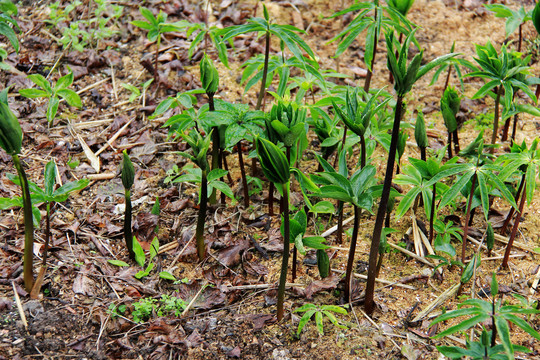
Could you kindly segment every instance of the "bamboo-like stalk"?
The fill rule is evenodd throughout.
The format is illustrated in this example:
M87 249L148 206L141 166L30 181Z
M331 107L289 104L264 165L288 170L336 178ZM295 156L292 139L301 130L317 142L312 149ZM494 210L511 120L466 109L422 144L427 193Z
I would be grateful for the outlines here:
M197 221L196 234L195 236L196 240L196 244L199 261L203 261L206 255L206 249L204 239L204 227L206 218L207 204L208 199L207 180L207 175L206 170L202 170L201 181L200 197L199 212Z
M244 162L243 158L242 147L242 142L241 140L236 144L237 150L238 158L241 175L243 185L244 201L244 207L247 209L249 206L249 192L247 179ZM272 210L272 214L269 215L273 215L273 208ZM269 184L273 185L273 182Z
M288 270L288 266L290 243L290 234L289 211L289 184L283 184L283 191L284 197L282 214L284 223L284 236L283 253L282 262L279 285L278 289L277 312L277 318L279 322L283 319L284 311L284 300L286 280Z
M266 91L266 83L268 67L269 63L270 41L270 32L268 31L266 32L265 41L265 58L264 62L263 73L261 81L261 86L257 102L255 109L258 110L261 108L262 104Z
M522 191L520 203L518 212L516 216L510 237L506 248L503 260L501 267L504 268L508 268L508 262L510 253L519 225L523 212L526 196L526 192ZM523 181L525 187L526 181Z
M33 219L31 199L27 177L19 159L18 155L13 155L12 158L17 172L19 176L22 190L23 209L25 232L25 244L23 260L23 278L26 291L31 292L34 283L33 270L33 255L34 233Z
M495 101L494 121L493 128L493 132L491 142L493 145L496 143L499 124L499 104L503 89L503 88L500 84L497 88L497 93ZM491 152L493 153L495 148L491 148Z
M464 225L463 236L462 250L461 261L464 262L465 260L466 252L467 238L469 225L469 221L471 212L471 208L475 189L476 183L476 175L473 175L470 194L469 194L466 212L466 216ZM463 267L462 270L463 272Z
M134 260L135 258L135 254L133 248L132 222L132 209L131 194L129 189L125 189L125 205L124 228L124 237L127 249L128 249L129 257Z
M375 289L376 269L379 251L380 239L382 232L382 226L385 218L394 169L397 148L398 142L400 125L403 109L403 96L399 95L397 99L395 110L395 115L386 171L384 183L372 237L372 241L369 258L368 277L366 286L365 311L369 315L373 313L374 306L374 302L373 298Z

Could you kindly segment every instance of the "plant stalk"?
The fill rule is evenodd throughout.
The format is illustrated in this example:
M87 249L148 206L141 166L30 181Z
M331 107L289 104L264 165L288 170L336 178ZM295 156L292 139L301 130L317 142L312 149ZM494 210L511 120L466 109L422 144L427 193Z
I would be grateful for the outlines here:
M290 244L290 234L289 211L289 184L283 184L283 191L284 195L283 208L282 214L284 223L284 241L282 262L279 285L278 289L277 312L277 318L279 322L283 319L284 311L284 302L285 288L288 269L288 265Z
M376 36L375 38L374 36L373 53L373 57L372 59L370 68L367 73L364 85L364 90L367 95L369 92L372 77L373 73L373 68L375 61L377 49L378 41L378 37L380 36ZM377 13L379 9L375 9L374 16L373 18L376 19L378 15Z
M520 203L518 212L516 216L510 237L506 248L501 267L504 268L508 268L508 263L510 252L512 248L514 240L515 239L523 211L526 197L526 192L522 191ZM527 181L523 181L524 184Z
M466 216L464 224L463 236L462 251L461 260L464 264L466 253L467 237L468 235L469 223L473 198L476 185L476 175L473 175L470 193L468 199L467 207L466 212ZM462 270L463 272L463 267Z
M249 207L249 192L246 173L245 168L243 157L242 148L242 141L240 140L237 144L237 151L242 181L243 185L244 201L244 205L246 209Z
M351 239L350 247L348 257L346 272L345 283L345 287L344 292L345 300L348 304L351 300L351 283L354 264L355 252L357 241L359 228L360 210L358 206L354 205L354 218L353 233Z
M24 223L25 229L25 243L23 261L23 275L25 288L27 292L31 292L34 283L33 270L33 255L34 233L32 208L31 199L28 182L25 171L23 169L18 155L13 155L12 158L17 172L19 176L22 190Z
M132 222L132 207L130 190L125 188L125 207L124 230L124 235L126 246L127 247L130 259L135 260L135 254L133 248L133 243L132 226L131 228Z
M377 214L376 220L372 237L372 241L369 258L368 277L366 287L366 293L364 306L366 314L371 315L374 309L374 300L373 298L375 289L376 269L379 251L380 239L382 232L382 228L387 208L394 169L396 155L398 142L400 125L403 109L403 95L398 95L395 111L395 115L386 171L381 198Z
M503 88L500 84L497 88L497 93L495 102L494 121L493 128L493 132L491 142L493 146L496 143L499 124L499 104L503 89ZM495 148L491 148L491 152L493 153Z
M255 110L260 110L265 95L266 89L266 83L268 67L269 63L270 41L270 32L268 31L266 32L265 41L265 58L264 62L263 73L261 81L261 87L259 93Z
M430 230L429 241L432 245L433 244L434 230L434 222L435 214L436 200L435 202L436 196L436 183L434 183L432 189L432 201L430 215Z
M204 239L204 227L206 218L207 204L208 198L207 179L207 175L206 170L202 170L201 182L200 197L199 212L197 221L196 234L195 236L196 240L197 252L199 261L203 261L206 255L206 249Z
M220 156L220 137L219 130L217 126L212 128L212 153L211 168L212 170L216 169L221 168L220 163L221 163ZM209 111L215 111L214 98L213 100L214 94L212 93L207 93L208 98L209 102ZM210 204L216 204L217 200L216 190L215 187L210 195L209 200Z
M504 235L511 219L514 215L515 209L513 206L509 211L509 212L501 229L501 234L503 234ZM526 173L524 173L521 178L515 198L516 203L517 203L519 199L524 186Z

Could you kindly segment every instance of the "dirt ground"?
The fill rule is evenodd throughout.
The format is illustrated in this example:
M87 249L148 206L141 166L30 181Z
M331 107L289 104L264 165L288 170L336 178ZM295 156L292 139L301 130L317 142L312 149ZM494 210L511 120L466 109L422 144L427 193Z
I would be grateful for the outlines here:
M342 305L343 287L339 272L345 269L350 234L344 244L336 244L334 234L328 237L333 275L321 281L312 254L299 259L299 276L287 290L284 321L276 322L276 290L282 253L279 216L267 216L266 189L251 196L252 204L247 210L240 202L210 206L206 223L209 258L198 264L192 239L198 210L196 186L164 184L168 169L187 163L175 153L187 147L170 139L162 126L172 113L153 119L148 118L162 100L179 92L200 88L198 63L203 54L199 48L189 60L186 33L166 35L160 54L160 87L151 86L141 99L129 103L130 92L119 85L124 82L138 86L151 78L154 44L129 21L141 18L138 1L113 2L125 8L115 25L120 32L82 51L65 50L55 41L61 35L57 27L45 24L50 12L49 1L23 1L19 9L21 51L6 60L17 70L0 73L1 89L10 86L10 104L19 116L25 135L22 155L30 180L42 185L43 165L54 158L63 182L90 177L89 187L55 207L52 223L52 245L40 298L32 301L22 286L22 259L24 240L22 212L19 208L0 211L0 359L226 359L440 359L436 346L463 344L467 334L433 341L430 337L453 322L430 328L430 320L443 310L455 309L460 301L488 287L495 271L505 301L514 302L513 294L539 299L531 285L540 265L533 249L540 247L540 191L536 191L532 202L525 211L508 271L499 268L505 245L496 241L493 259L483 261L472 284L466 284L460 298L452 297L424 321L410 321L445 290L459 281L459 271L445 271L441 277L431 277L432 269L397 250L388 253L379 277L388 283L378 283L375 299L377 307L372 319L364 315L361 301L354 301L347 315L336 315L344 329L324 321L324 335L318 334L314 320L308 323L299 337L296 333L301 314L293 311L306 303ZM503 21L485 10L480 0L416 0L408 17L420 27L416 35L427 61L449 52L452 45L471 62L476 46L490 41L497 47L507 40L515 47L516 33L506 39ZM317 55L322 68L336 70L349 76L338 83L363 86L365 44L362 36L338 59L334 59L336 42L328 43L352 18L328 19L333 13L350 5L350 1L295 0L265 2L271 16L278 24L290 24L307 31L303 37ZM132 196L134 203L134 233L147 250L158 224L161 253L155 258L156 269L140 281L133 276L141 269L136 264L123 268L111 265L107 260L129 261L123 240L123 191L119 170L122 149L128 149L137 171ZM19 97L16 92L33 84L25 77L33 72L46 75L53 66L63 75L71 68L76 78L72 88L80 93L84 107L78 110L61 104L56 121L49 127L45 118L46 102ZM425 113L431 149L440 149L447 141L439 106L445 75L430 87L430 75L420 80L407 97L405 122L414 123L416 109ZM235 42L236 50L229 50L230 70L218 62L221 81L216 97L255 106L257 85L244 95L240 65L252 55L264 52L263 39L248 34ZM224 27L243 23L255 14L262 17L262 7L253 1L222 0L209 2L209 22ZM169 14L169 20L204 21L203 2L185 0L161 1L145 1L143 6ZM477 115L492 112L493 101L463 100L464 123L459 130L463 148L478 135ZM141 299L161 299L163 295L191 303L186 314L154 310L140 323L133 318ZM365 275L375 216L363 213L356 256L358 274ZM10 157L0 150L0 197L18 197L20 189L6 178L6 173L14 173ZM376 58L372 88L391 88L386 67L386 50L381 36ZM540 133L540 119L524 114L518 123L517 142L530 144ZM523 28L524 52L533 54L532 73L540 74L538 38L530 21ZM512 329L512 343L528 347L533 352L519 355L522 359L540 359L540 343L516 327ZM392 220L391 243L407 243L405 234L411 226L411 216ZM237 153L227 155L235 195L242 195ZM321 215L309 225L312 233L321 233L335 225L334 219ZM466 78L462 94L470 99L483 83L480 78ZM44 229L36 228L35 273L43 251ZM371 160L381 175L386 161L386 153L377 148ZM477 214L470 233L479 240L487 224ZM403 159L420 156L411 134ZM508 206L494 202L492 220L508 211ZM14 288L20 297L28 325L23 324L14 296ZM158 278L162 269L185 281L172 282ZM507 1L507 6L532 8L533 1ZM84 2L75 9L80 18L92 17ZM160 219L150 213L157 195L160 200ZM303 162L303 170L310 172L317 167L314 159ZM352 295L360 296L365 283L358 279ZM463 198L455 214L463 224ZM92 154L100 159L99 172L91 164ZM529 323L539 332L539 317L533 317ZM301 201L301 193L293 192L293 205ZM449 82L459 88L455 72ZM274 42L271 51L279 52L279 42ZM345 219L352 215L351 208L345 208ZM469 245L469 256L478 246ZM507 142L497 152L506 152ZM73 169L67 163L80 161Z

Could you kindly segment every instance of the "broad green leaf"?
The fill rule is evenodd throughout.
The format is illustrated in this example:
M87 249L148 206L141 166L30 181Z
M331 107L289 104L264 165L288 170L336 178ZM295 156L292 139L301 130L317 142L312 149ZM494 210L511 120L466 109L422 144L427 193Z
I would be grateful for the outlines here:
M323 328L323 324L322 313L320 312L316 312L315 315L315 320L316 324L319 334L323 335L324 333Z
M54 96L49 99L49 101L46 113L46 117L49 123L53 122L57 112L59 104L59 98Z
M495 325L497 330L497 334L502 343L507 355L508 355L509 359L514 359L513 352L514 354L513 346L510 337L510 331L508 325L507 320L499 316L495 316L494 319Z
M70 106L73 106L78 108L82 107L82 102L80 96L74 91L70 89L61 89L57 91L57 95L58 95L64 99Z
M19 94L24 97L29 98L33 98L48 97L49 95L45 90L37 89L21 89L20 91L19 89Z
M27 77L33 82L44 90L51 96L53 93L53 91L48 80L46 78L39 74L32 74Z
M297 336L300 335L300 334L305 326L310 320L313 315L317 310L315 309L311 309L306 311L300 320L298 325ZM295 310L298 311L299 311L299 309Z
M139 266L143 267L145 262L145 256L144 251L141 246L136 237L134 235L133 240L133 250L135 254L135 260Z
M159 276L160 278L165 280L176 281L176 278L170 272L166 271L161 271L159 274Z
M56 84L54 89L56 92L61 89L64 89L68 87L73 83L74 77L73 72L70 71L69 73L59 78Z
M56 165L53 159L46 164L44 174L44 185L45 191L44 191L47 197L52 197L54 191L54 187L56 183Z

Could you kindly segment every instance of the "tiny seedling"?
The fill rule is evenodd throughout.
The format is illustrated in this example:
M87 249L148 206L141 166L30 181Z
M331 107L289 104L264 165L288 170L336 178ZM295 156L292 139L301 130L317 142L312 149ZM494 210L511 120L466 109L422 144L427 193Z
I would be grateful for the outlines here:
M339 328L346 329L347 327L341 324L334 314L334 313L338 314L347 315L347 311L345 307L333 305L322 305L318 306L314 304L308 303L295 310L294 312L302 312L304 313L299 322L297 331L296 335L299 336L306 325L310 321L313 316L315 316L315 321L317 329L320 335L324 335L323 320L323 315L330 320L333 325Z
M28 75L29 79L41 89L28 88L30 89L21 89L19 92L20 95L28 98L44 98L48 99L48 104L46 113L46 117L49 123L49 126L52 125L57 113L60 102L60 98L64 99L69 105L79 108L82 107L82 102L78 94L74 91L68 88L73 82L74 78L71 70L69 73L59 78L54 86L44 77L39 74L34 74Z

